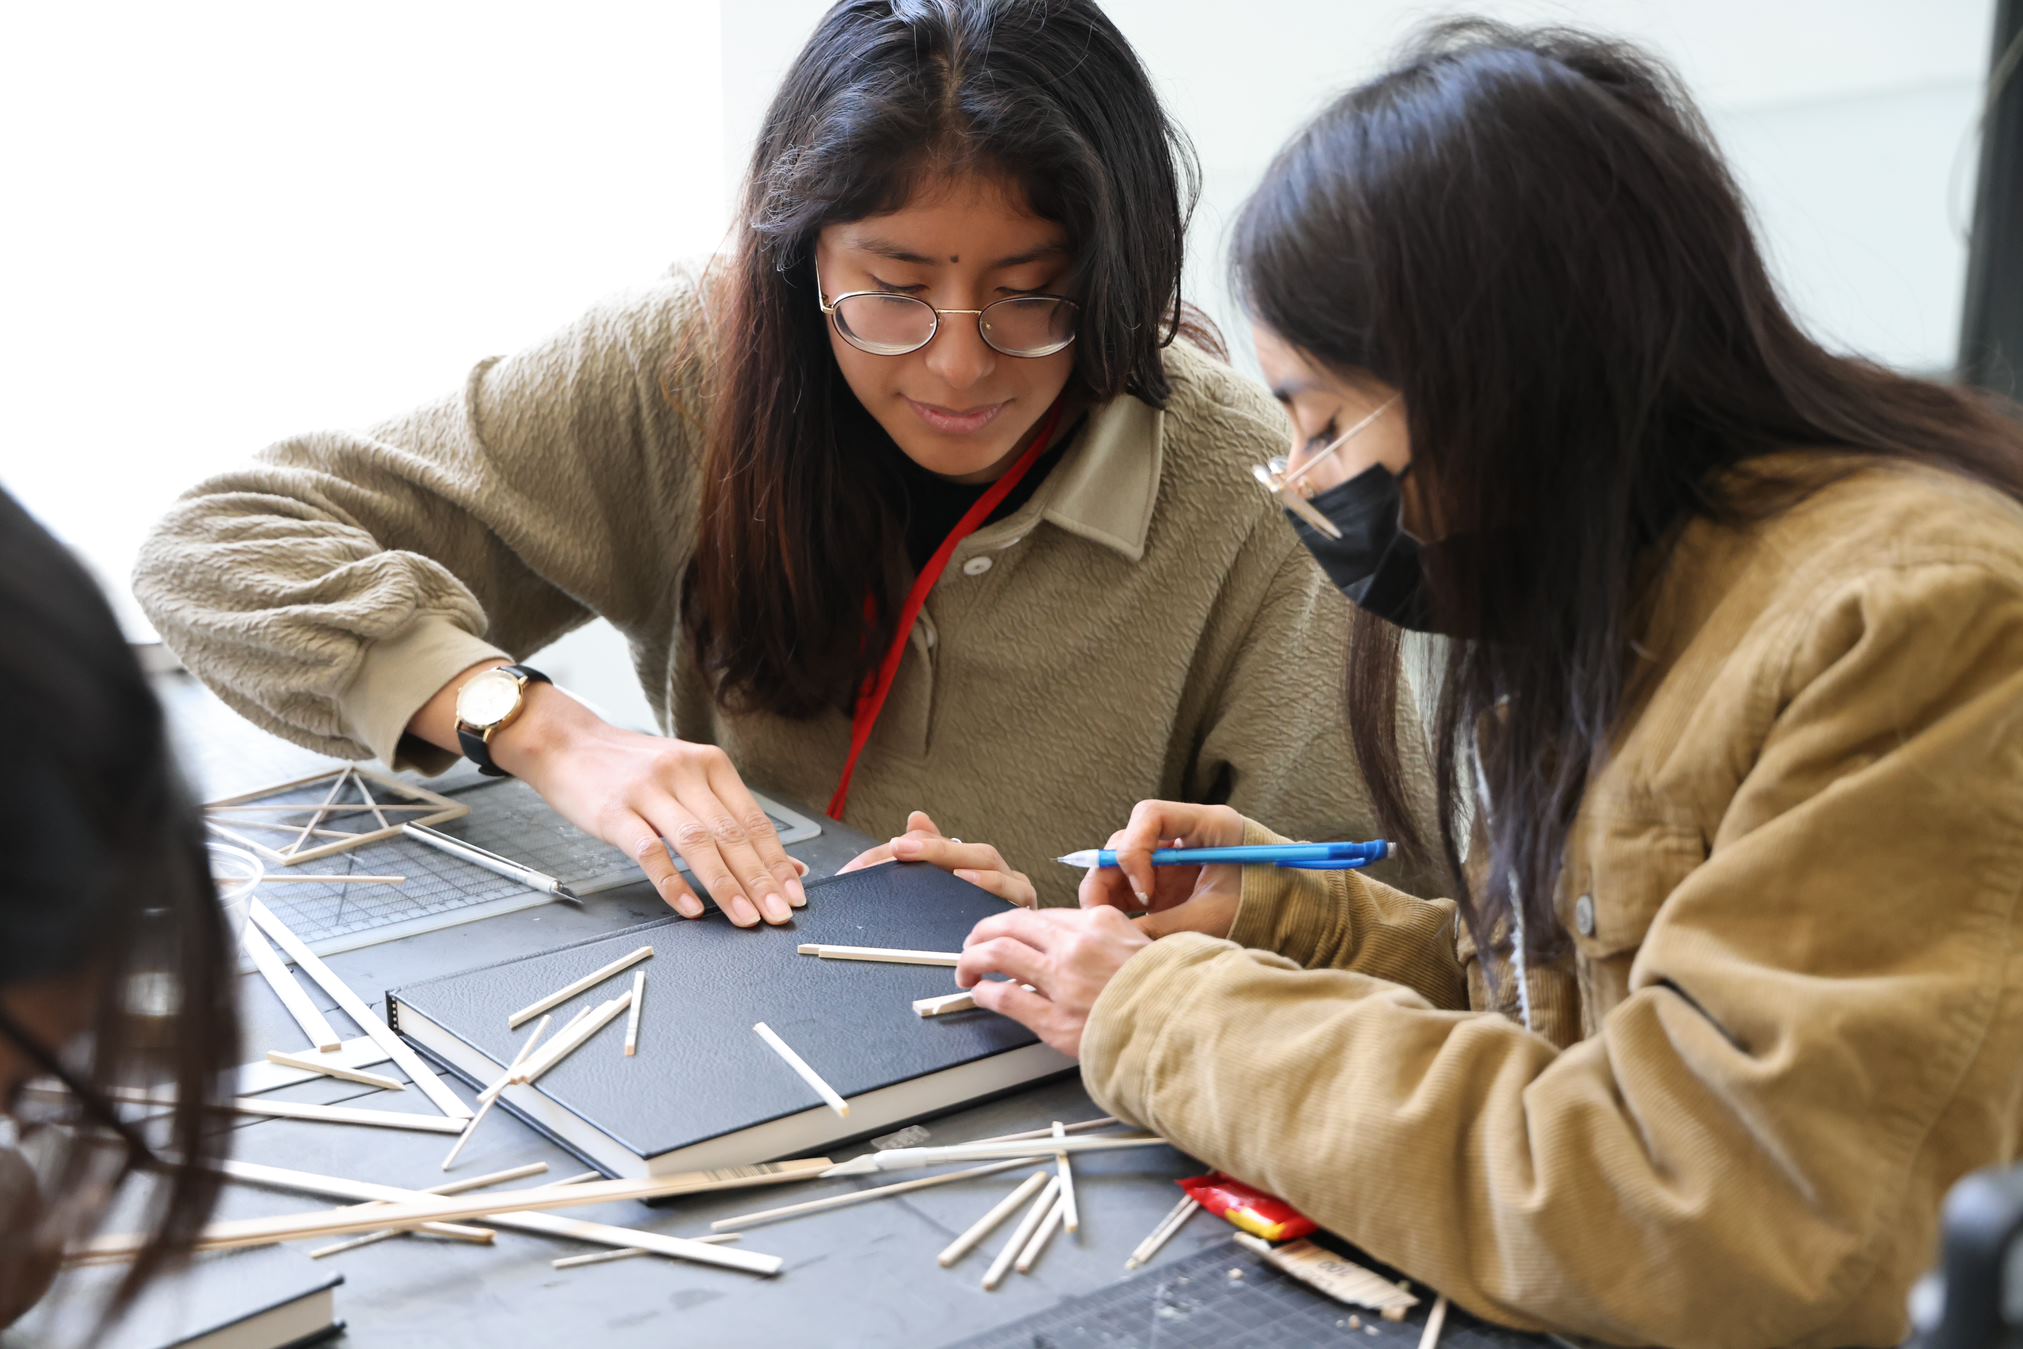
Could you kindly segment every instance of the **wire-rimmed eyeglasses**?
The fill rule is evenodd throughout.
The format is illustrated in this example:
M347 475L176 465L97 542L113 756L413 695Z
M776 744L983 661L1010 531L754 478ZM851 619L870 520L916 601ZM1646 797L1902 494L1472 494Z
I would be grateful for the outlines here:
M888 291L863 291L841 294L832 301L824 299L817 271L818 304L844 341L872 355L901 356L923 349L935 338L944 316L975 316L982 341L1001 354L1026 360L1059 353L1075 341L1079 306L1067 297L1043 294L1009 296L977 309L939 309L916 297Z
M1339 449L1382 416L1399 400L1395 393L1309 458L1295 470L1290 470L1290 456L1275 457L1266 464L1252 466L1253 476L1289 510L1310 526L1332 539L1341 539L1340 530L1309 503L1309 498L1320 490L1337 485L1343 479L1333 476ZM1324 465L1328 466L1326 471L1315 474Z

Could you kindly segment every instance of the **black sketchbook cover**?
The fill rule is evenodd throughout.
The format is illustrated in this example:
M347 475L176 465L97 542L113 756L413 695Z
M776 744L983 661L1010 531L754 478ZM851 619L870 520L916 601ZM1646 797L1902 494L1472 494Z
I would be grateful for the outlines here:
M123 1263L66 1270L35 1311L10 1330L0 1330L0 1349L82 1349L278 1349L316 1343L343 1328L336 1318L333 1294L342 1274L284 1246L199 1256L187 1266L150 1282L132 1307L103 1335L96 1333L100 1309L127 1268Z
M713 910L700 921L670 917L574 945L388 991L391 1023L402 1035L473 1083L489 1084L525 1042L536 1021L509 1030L509 1015L644 944L655 954L553 1009L555 1030L578 1011L629 991L635 969L647 971L637 1057L623 1056L625 1018L621 1015L532 1085L509 1088L500 1103L609 1174L636 1177L812 1153L1067 1071L1074 1065L1013 1021L980 1010L924 1019L911 1010L913 1000L957 991L949 968L821 959L796 953L803 942L955 952L978 920L1007 908L996 897L925 864L891 864L808 884L808 903L787 927L737 930ZM763 1020L852 1106L849 1118L838 1117L752 1030Z

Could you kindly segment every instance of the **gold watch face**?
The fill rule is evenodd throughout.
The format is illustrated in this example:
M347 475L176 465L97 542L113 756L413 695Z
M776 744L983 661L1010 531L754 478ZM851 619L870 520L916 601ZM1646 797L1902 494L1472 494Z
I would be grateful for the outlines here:
M508 718L518 706L522 693L520 681L514 676L495 668L470 679L459 692L457 706L458 720L479 730L496 726Z

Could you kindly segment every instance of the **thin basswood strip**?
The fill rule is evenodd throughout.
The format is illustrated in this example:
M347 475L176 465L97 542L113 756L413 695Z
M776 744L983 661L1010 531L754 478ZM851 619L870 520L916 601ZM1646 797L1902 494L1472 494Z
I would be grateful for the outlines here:
M643 1247L625 1247L602 1252L556 1259L551 1262L552 1267L559 1270L579 1267L658 1253ZM741 1240L741 1234L730 1233L686 1239L703 1244L730 1244Z
M1430 1313L1417 1349L1436 1349L1445 1321L1450 1301L1445 1294L1439 1294Z
M312 1072L334 1079L352 1082L384 1090L399 1091L405 1089L405 1084L390 1077L346 1068L283 1052L270 1050L266 1055L267 1061L283 1066Z
M1126 1270L1134 1269L1148 1262L1201 1206L1191 1195L1184 1195L1181 1199L1138 1246L1127 1260Z
M264 876L260 884L287 883L314 883L332 885L356 884L395 885L404 885L407 880L406 876L349 873L339 874L317 874L271 873Z
M624 1056L635 1057L642 1011L645 977L646 972L642 969L635 972L635 976L624 1044Z
M482 1102L473 1117L464 1128L453 1147L440 1165L442 1171L448 1170L471 1138L479 1124L496 1103L497 1094L494 1090L489 1096L481 1097ZM501 1090L510 1080L514 1070L525 1060L550 1024L551 1018L544 1016L527 1042L521 1046L512 1062L494 1085Z
M1067 1206L1065 1194L1057 1194L1054 1203L1037 1231L1017 1258L1014 1267L1017 1273L1024 1274L1029 1273L1054 1233L1062 1224Z
M241 829L252 828L290 834L297 833L297 828L293 824L235 816L230 818L233 827ZM316 828L311 831L313 837L343 839L355 836L350 832L324 828ZM219 827L219 821L207 819L206 823L214 827Z
M562 1220L534 1224L523 1220L543 1218L545 1210L791 1182L815 1177L830 1164L824 1157L709 1171L688 1172L644 1181L609 1181L550 1186L495 1194L479 1199L426 1196L414 1191L336 1179L230 1160L219 1165L229 1175L290 1188L306 1180L310 1190L364 1200L388 1200L387 1207L367 1214L330 1210L213 1224L200 1235L195 1249L227 1249L385 1227L406 1228L425 1222L481 1218L496 1226L574 1236L613 1245L638 1245L715 1264L767 1274L776 1273L783 1263L778 1257L722 1249L687 1240L609 1227L597 1236L585 1235L603 1225ZM78 1257L134 1256L155 1240L150 1233L98 1237L74 1249ZM610 1233L626 1232L623 1240L609 1241Z
M953 969L959 962L961 953L807 943L797 947L800 954L817 956L823 959L863 961L949 967Z
M457 1194L545 1172L549 1169L544 1161L431 1187L421 1193L436 1195ZM368 1234L309 1252L310 1259L319 1259L406 1234L402 1231L388 1229ZM423 1227L417 1231L431 1230Z
M974 1010L977 1005L971 992L961 991L951 994L934 996L913 1001L912 1008L919 1017L926 1018L967 1010Z
M1052 1137L1054 1129L1050 1126L1019 1132L965 1141L962 1146L995 1143L1005 1143ZM1064 1125L1064 1132L1073 1135L1113 1126L1122 1123L1116 1117L1107 1116Z
M342 1039L313 1003L256 925L247 924L241 932L242 946L268 984L314 1047L325 1053L335 1052L342 1047Z
M938 1254L937 1261L942 1268L949 1267L969 1252L1048 1180L1045 1172L1034 1172L998 1202Z
M473 1114L425 1062L277 917L256 897L250 904L250 916L307 975L317 983L358 1026L387 1052L389 1057L448 1118L466 1120Z
M1141 1135L1117 1137L1099 1135L1053 1139L1048 1147L1034 1149L1021 1142L957 1145L934 1147L900 1148L865 1154L832 1169L831 1176L848 1176L966 1161L982 1161L1062 1151L1071 1153L1168 1145L1163 1137Z
M514 1029L533 1017L549 1010L642 960L653 956L653 946L647 945L638 948L509 1016L509 1027Z
M515 1055L513 1059L497 1078L477 1096L480 1108L494 1100L512 1081L513 1075L538 1043L551 1024L552 1017L544 1015L532 1034ZM576 1017L564 1026L565 1031L590 1012L589 1007L580 1010Z
M363 777L353 774L362 801L370 810L382 830L393 828L369 790Z
M1079 1218L1071 1166L1067 1152L1063 1150L1054 1152L1060 1184L1060 1204L1063 1211L1063 1223L1071 1234L1079 1232ZM1059 1141L1066 1138L1065 1126L1056 1120L1051 1127L1052 1136Z
M809 1065L764 1022L754 1023L753 1029L781 1058L838 1116L847 1118L850 1108L847 1102Z
M236 1113L323 1122L445 1133L461 1132L464 1122L446 1117L407 1113L248 1098L236 1098L229 1107Z
M329 792L308 823L304 825L300 834L295 841L282 850L287 856L296 853L308 838L312 829L321 825L329 809L351 776L351 770L347 768L338 772L334 778Z
M573 1023L571 1027L553 1037L543 1049L524 1062L513 1078L512 1085L528 1085L533 1083L597 1034L629 1006L631 995L629 991L620 997L609 1001Z
M310 814L318 808L314 805L302 804L239 803L206 805L203 809L206 814L277 813ZM324 810L326 817L370 811L376 815L383 812L424 813L439 811L441 807L431 803L378 803L375 807L356 802L353 804L334 804ZM354 833L344 833L343 837L355 837ZM293 832L294 826L285 826Z
M996 1174L1031 1164L1034 1158L1019 1158L935 1176L869 1188L827 1198L752 1213L712 1222L712 1230L741 1229L783 1219L847 1206L961 1180Z
M1046 1215L1054 1206L1060 1183L1057 1175L1050 1176L1006 1244L994 1259L982 1279L981 1286L987 1291L994 1291L1019 1255L1029 1244Z

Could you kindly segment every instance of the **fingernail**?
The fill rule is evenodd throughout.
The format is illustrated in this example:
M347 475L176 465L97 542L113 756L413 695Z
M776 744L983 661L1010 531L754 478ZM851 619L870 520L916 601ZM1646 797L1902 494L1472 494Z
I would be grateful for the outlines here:
M971 869L959 868L953 871L952 876L974 884L977 879L978 873Z
M677 910L683 917L694 919L702 917L704 912L704 907L698 898L691 894L683 893L676 898L674 902Z
M1140 889L1134 888L1133 893L1141 904L1150 904L1150 898L1146 891Z
M760 915L748 898L741 895L731 901L730 910L734 922L740 927L753 927L760 921Z
M774 923L783 923L791 918L791 910L788 904L778 893L768 893L762 902L767 919Z
M795 907L804 907L807 902L806 892L800 881L796 879L790 879L787 883L788 896Z
M917 840L910 838L895 839L891 845L895 855L902 857L914 857L919 855L922 849L922 844Z

